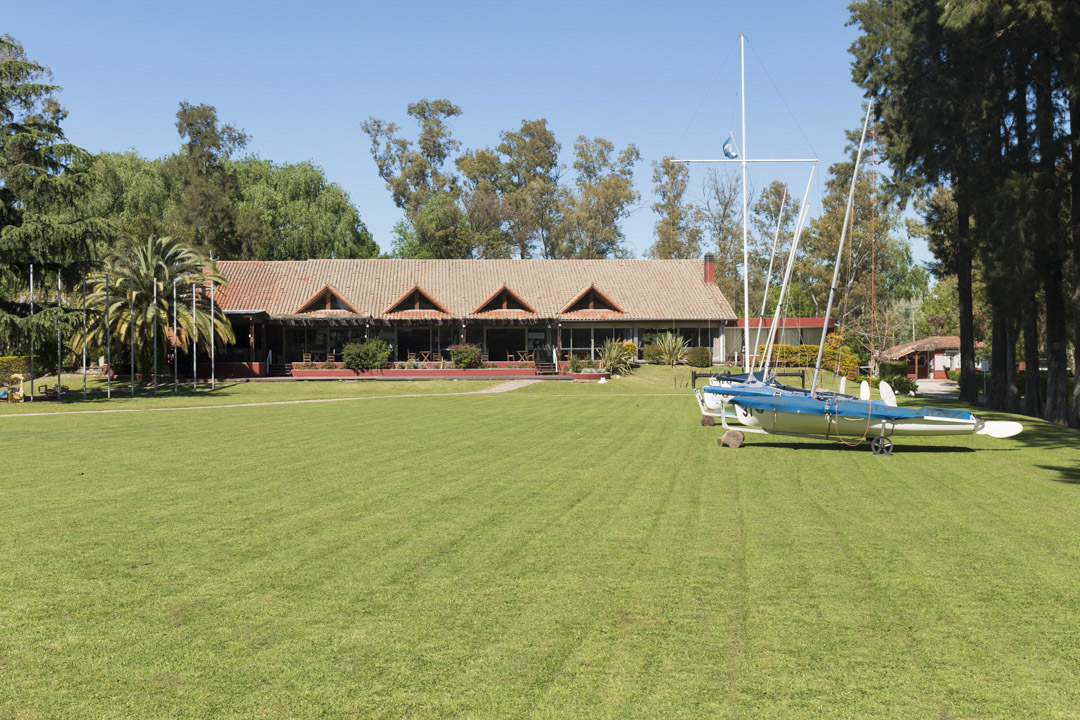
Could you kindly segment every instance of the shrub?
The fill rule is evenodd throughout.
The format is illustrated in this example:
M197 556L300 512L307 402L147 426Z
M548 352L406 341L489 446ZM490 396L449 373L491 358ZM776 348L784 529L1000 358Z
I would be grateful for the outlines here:
M663 333L657 337L657 344L660 349L660 362L670 366L675 366L684 360L687 352L686 340L681 336L670 333Z
M896 375L884 377L883 380L889 384L897 394L907 394L917 392L918 388L916 381L909 378L905 375Z
M571 355L568 361L567 370L571 373L578 373L582 371L582 363L580 358L575 355Z
M904 361L882 361L878 363L877 370L878 377L885 378L907 374L907 363Z
M302 362L298 363L293 363L291 368L295 369L306 370L319 369L320 364L312 362Z
M329 362L325 362L320 365L320 369L329 370L334 370L343 368L343 363Z
M389 363L391 349L388 343L380 338L373 338L363 343L349 343L343 349L343 363L346 368L357 371L380 369L386 367Z
M22 374L29 377L29 356L7 356L5 357L0 357L0 383L6 382L12 374Z
M632 360L636 359L637 355L637 346L632 342L627 341L622 343L631 359Z
M600 353L600 364L604 369L613 374L625 375L632 372L631 363L635 355L627 348L627 344L633 347L633 343L624 343L620 341L614 341L608 340L602 347Z
M459 369L476 368L481 366L481 347L471 344L458 344L449 346L451 357L454 367Z
M643 361L652 364L659 364L661 361L661 349L659 345L653 344L649 344L644 347L643 352Z
M711 366L712 362L711 352L709 348L703 347L696 347L689 350L686 354L686 363L692 367L703 368L707 368Z

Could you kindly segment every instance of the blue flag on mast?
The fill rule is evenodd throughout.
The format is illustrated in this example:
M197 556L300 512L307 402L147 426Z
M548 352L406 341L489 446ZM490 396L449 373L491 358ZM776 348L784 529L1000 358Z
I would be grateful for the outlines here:
M737 151L733 147L734 142L733 137L729 132L729 138L725 140L722 147L725 157L729 159L737 159L739 156Z

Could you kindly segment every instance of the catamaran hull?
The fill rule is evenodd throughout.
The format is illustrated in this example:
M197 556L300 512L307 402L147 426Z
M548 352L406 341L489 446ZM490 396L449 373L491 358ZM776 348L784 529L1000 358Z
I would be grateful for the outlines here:
M905 418L896 420L871 418L868 425L866 417L851 417L750 409L734 405L736 419L744 425L774 433L806 435L851 437L904 436L936 436L969 435L977 430L977 419L936 418L932 417Z

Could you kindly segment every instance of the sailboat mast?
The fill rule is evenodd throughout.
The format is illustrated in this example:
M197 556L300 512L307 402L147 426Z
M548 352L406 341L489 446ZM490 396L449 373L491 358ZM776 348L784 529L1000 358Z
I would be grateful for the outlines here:
M836 292L844 245L852 211L856 186L858 171L863 151L873 103L872 97L869 101L864 125L853 171L848 200L838 248L823 327L815 367L810 394L815 396L820 372L826 335Z
M741 144L740 151L742 175L742 241L744 293L744 366L747 373L751 371L749 336L749 303L748 230L747 203L747 163L746 140L746 108L745 85L745 33L740 33L740 78L741 88L740 92L741 108Z

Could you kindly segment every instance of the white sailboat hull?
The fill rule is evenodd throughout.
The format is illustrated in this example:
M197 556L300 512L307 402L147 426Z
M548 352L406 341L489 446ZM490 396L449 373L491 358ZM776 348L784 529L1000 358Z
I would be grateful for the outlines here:
M853 437L900 436L939 436L968 435L977 430L976 419L964 419L927 417L907 418L895 420L872 418L868 422L866 417L840 416L746 409L734 404L736 418L744 425L769 432L804 435Z

